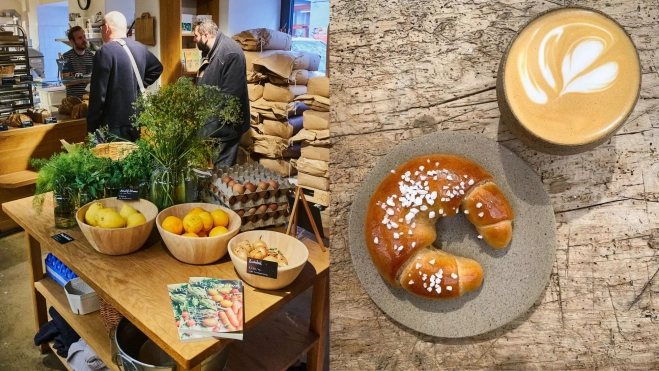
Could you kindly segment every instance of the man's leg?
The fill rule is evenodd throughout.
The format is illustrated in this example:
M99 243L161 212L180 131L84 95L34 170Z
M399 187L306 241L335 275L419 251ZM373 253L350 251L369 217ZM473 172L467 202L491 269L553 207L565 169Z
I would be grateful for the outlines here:
M228 141L222 141L220 144L220 150L218 158L213 165L217 168L220 167L225 167L232 166L236 164L240 142L240 137L236 138L236 139Z

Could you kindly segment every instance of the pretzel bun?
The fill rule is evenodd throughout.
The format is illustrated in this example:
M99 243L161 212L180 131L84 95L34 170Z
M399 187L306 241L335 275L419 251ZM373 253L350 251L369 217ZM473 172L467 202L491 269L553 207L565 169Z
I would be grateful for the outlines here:
M480 238L493 248L505 248L512 240L512 222L514 214L506 198L493 181L492 176L479 165L459 156L438 154L418 157L402 165L386 177L371 196L367 211L365 232L366 244L374 264L384 279L394 287L402 287L414 295L434 299L450 299L459 297L480 287L483 277L482 267L476 261L444 252L432 246L437 236L435 225L440 217L452 216L461 211L476 228Z

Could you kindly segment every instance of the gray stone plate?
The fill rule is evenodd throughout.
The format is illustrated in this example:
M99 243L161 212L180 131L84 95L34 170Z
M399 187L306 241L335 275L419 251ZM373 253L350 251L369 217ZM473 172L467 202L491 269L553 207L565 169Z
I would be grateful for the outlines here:
M500 327L526 312L541 295L549 279L555 257L556 243L554 213L547 193L537 175L516 155L501 145L482 136L457 132L440 132L415 139L395 148L374 167L362 184L353 201L349 225L350 249L355 270L364 288L378 307L393 319L408 328L432 336L454 338L478 335ZM394 288L383 280L372 262L365 243L364 230L366 209L371 196L381 181L391 170L416 157L436 153L454 154L470 159L485 168L492 176L509 201L515 214L512 243L504 250L495 250L477 238L478 233L463 215L440 219L437 225L438 237L434 245L450 253L474 259L483 266L484 280L480 288L459 298L450 300L431 300L417 297L402 289Z

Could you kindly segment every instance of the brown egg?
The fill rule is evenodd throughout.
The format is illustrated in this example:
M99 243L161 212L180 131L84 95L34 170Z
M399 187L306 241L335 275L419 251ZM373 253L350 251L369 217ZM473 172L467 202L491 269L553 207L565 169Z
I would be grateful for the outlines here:
M280 211L281 215L286 216L290 215L289 214L289 210L287 209Z
M260 214L260 219L262 220L266 220L270 218L270 215L266 213L265 213L261 215Z
M236 213L241 217L243 217L244 213L245 215L245 210L238 210Z
M266 213L268 209L268 206L265 204L258 206L258 212L261 213Z
M257 222L259 218L257 215L253 215L249 217L248 216L248 220L251 222Z
M249 218L245 218L241 220L241 224L244 225L248 223L249 222Z
M237 183L232 186L232 188L233 192L239 194L244 194L245 190L245 187L241 184Z
M237 200L236 197L231 196L228 200L230 205L231 205L235 204Z
M234 180L230 180L227 184L227 185L231 190L233 187L236 183Z
M228 184L229 182L233 180L230 176L229 177L228 175L224 177L223 176L222 181L224 184Z
M276 211L278 207L279 206L275 203L273 203L268 206L268 208L272 211Z
M260 181L257 185L257 189L262 190L267 190L269 184L263 181Z
M277 189L279 188L279 184L276 180L272 179L268 181L268 183L272 188L276 190Z
M247 212L248 215L252 215L256 213L257 209L255 207L251 207L253 208L250 208Z
M244 184L245 189L250 191L252 193L256 191L256 187L253 183L249 182L248 182Z

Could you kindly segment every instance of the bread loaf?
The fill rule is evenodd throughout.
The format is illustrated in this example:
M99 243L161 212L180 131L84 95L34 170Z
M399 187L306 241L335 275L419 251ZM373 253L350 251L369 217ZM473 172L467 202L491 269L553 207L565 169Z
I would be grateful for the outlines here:
M71 113L71 117L75 119L81 118L85 118L87 115L88 109L88 105L85 100L83 102L74 106Z
M42 124L45 123L45 119L48 117L52 117L52 113L47 110L42 108L42 109L27 110L27 115L31 118L34 123L38 123Z
M10 114L6 122L9 126L16 127L20 127L22 126L22 122L29 121L31 120L30 117L24 114L16 113L12 113L14 114Z
M75 96L68 96L62 100L62 103L58 110L60 114L71 115L73 108L74 107L79 104L83 102L82 101L81 99Z
M478 237L494 248L504 248L511 242L513 211L506 198L493 181L492 176L479 165L462 157L451 155L429 155L416 158L400 166L385 178L371 197L367 210L365 234L366 244L374 264L384 279L394 287L402 287L414 295L434 299L450 299L459 297L480 287L483 277L482 268L476 261L446 253L431 246L436 238L436 223L438 218L452 216L462 211L479 233Z

